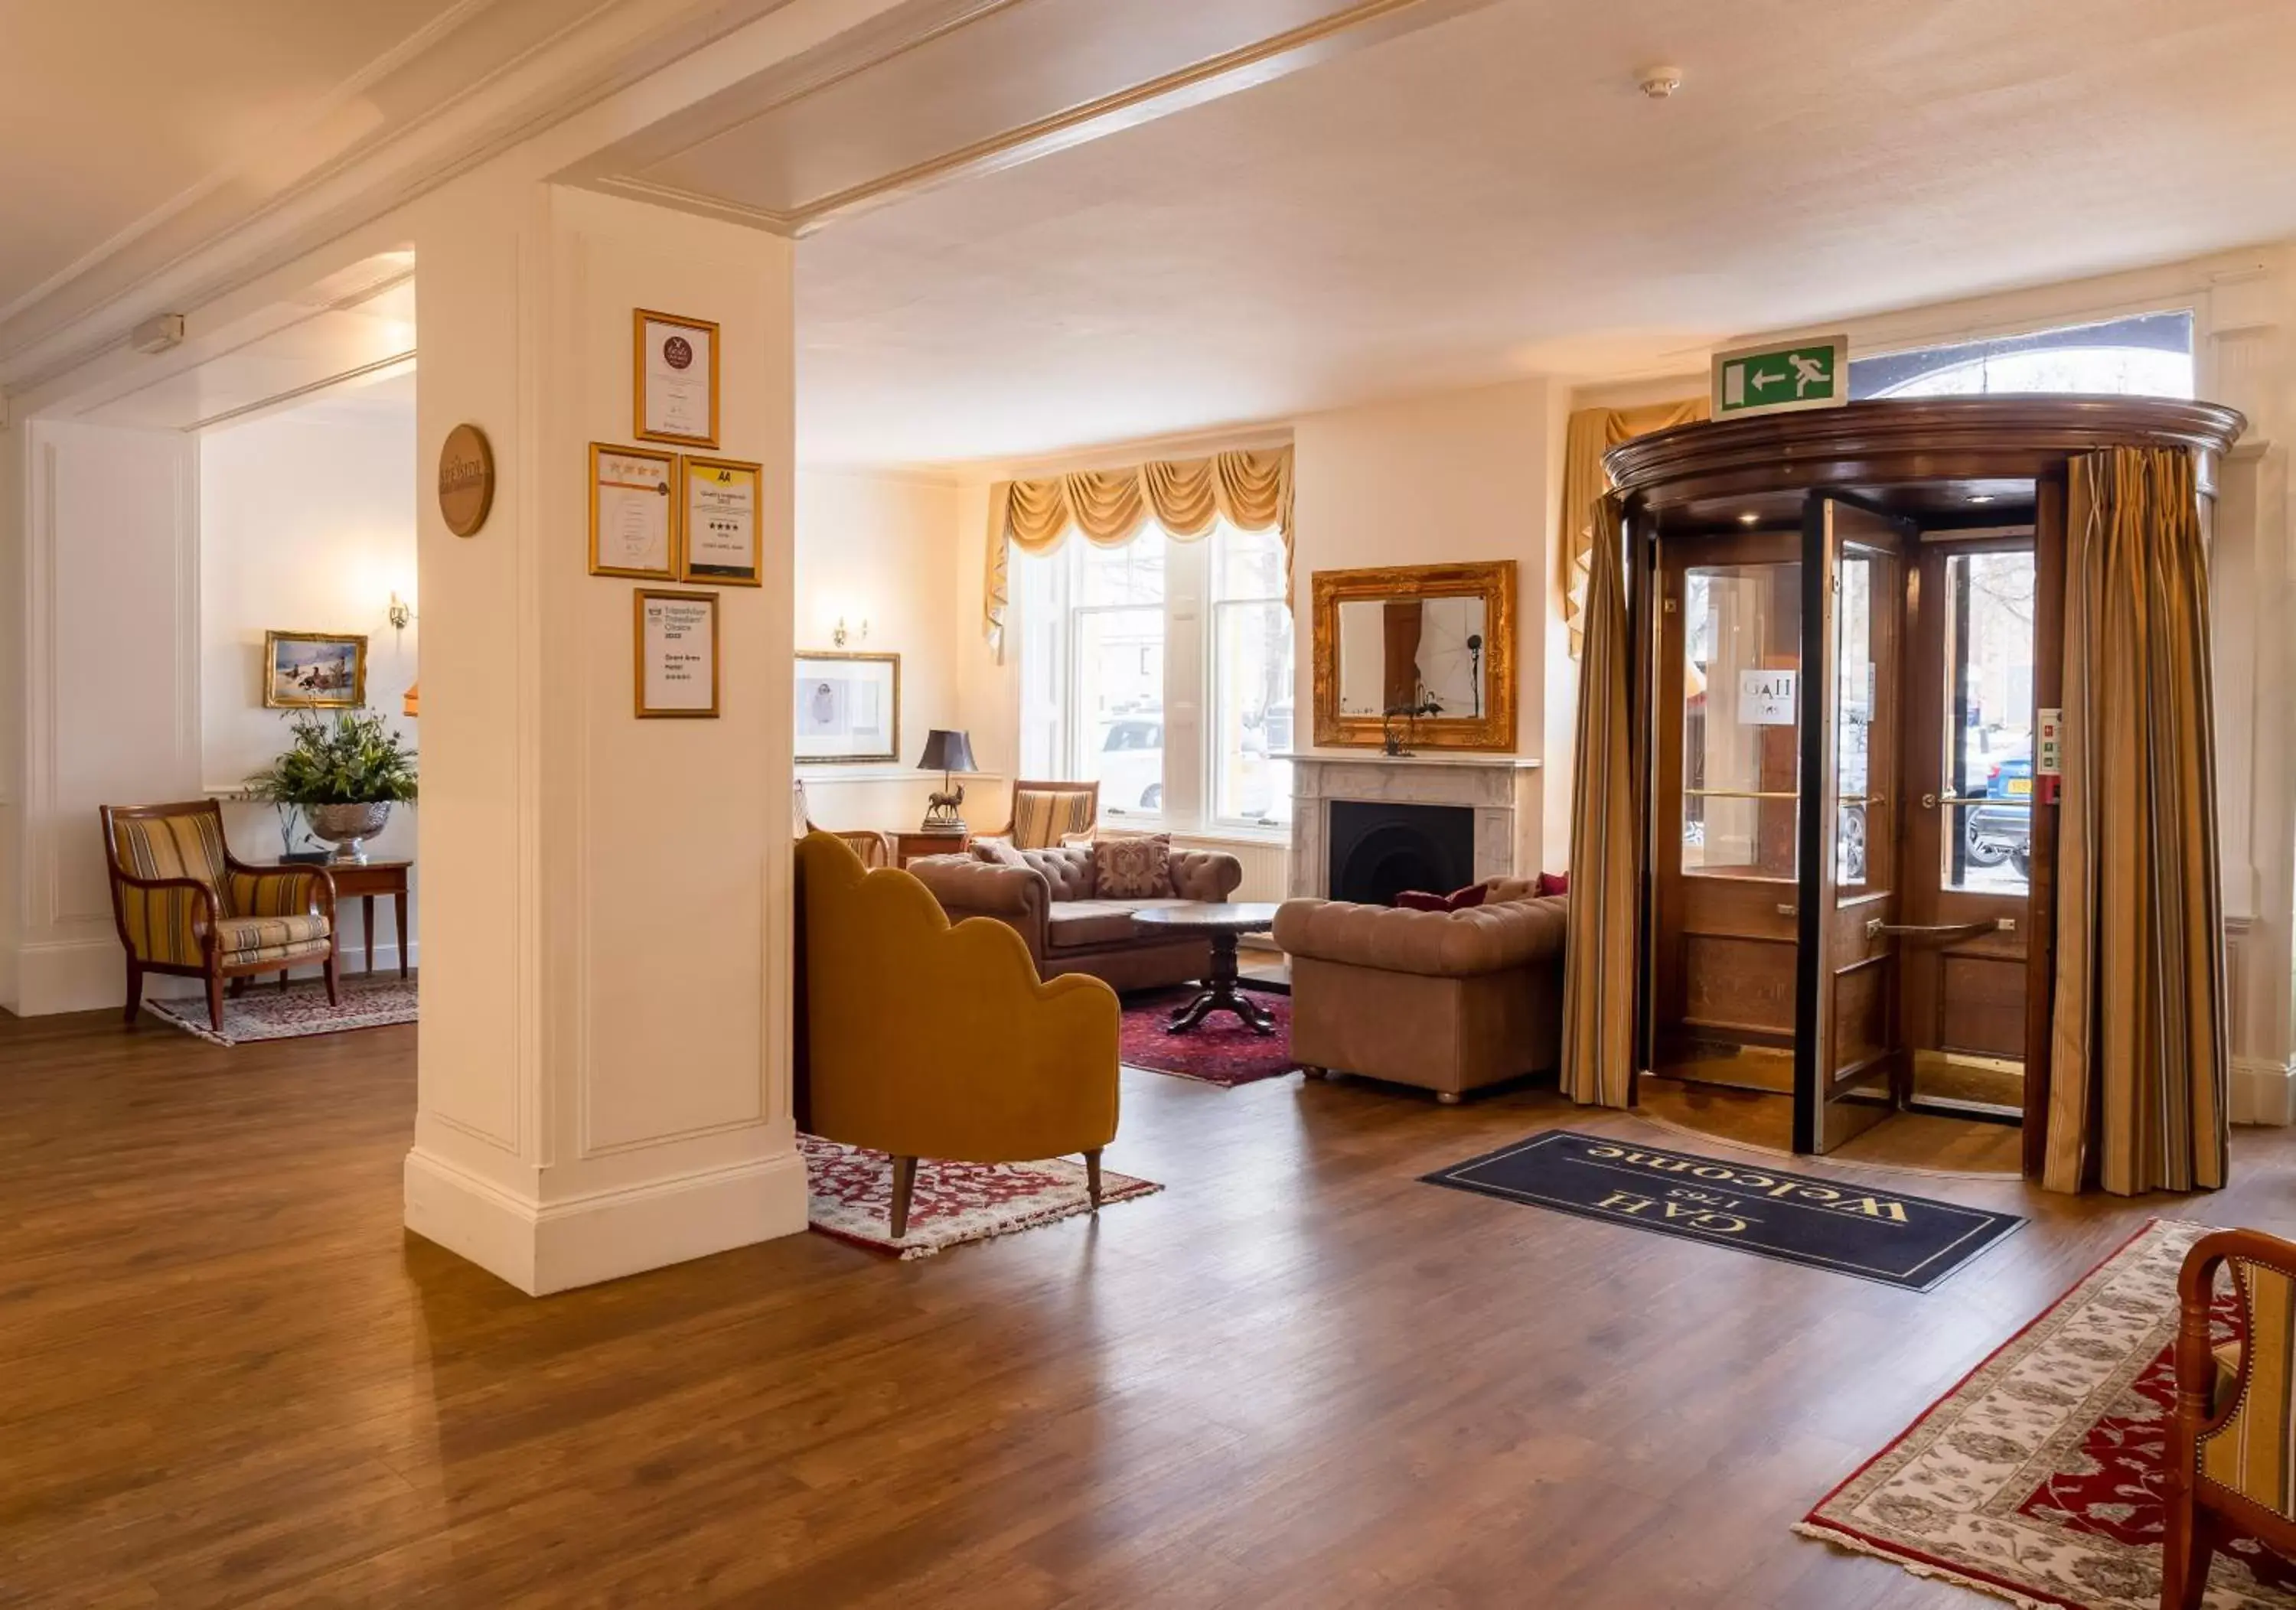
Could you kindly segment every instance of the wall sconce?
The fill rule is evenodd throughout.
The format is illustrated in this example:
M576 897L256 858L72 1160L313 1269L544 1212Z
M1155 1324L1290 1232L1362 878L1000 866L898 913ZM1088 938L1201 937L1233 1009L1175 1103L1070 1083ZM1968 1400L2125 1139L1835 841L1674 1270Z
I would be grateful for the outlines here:
M402 599L394 589L390 597L387 617L395 633L402 633L415 617L411 603Z
M840 616L831 633L833 647L843 649L849 642L852 634L849 630L845 617ZM858 631L859 638L864 642L867 641L870 630L869 621L865 617L861 620Z

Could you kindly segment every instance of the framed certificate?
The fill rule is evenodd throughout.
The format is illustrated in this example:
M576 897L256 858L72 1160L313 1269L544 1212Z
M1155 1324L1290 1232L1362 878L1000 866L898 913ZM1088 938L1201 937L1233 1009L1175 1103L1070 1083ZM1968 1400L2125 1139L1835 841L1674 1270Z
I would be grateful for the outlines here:
M715 448L719 443L718 324L639 308L635 312L634 432L639 439Z
M590 572L594 575L676 580L677 550L676 462L674 454L594 443L590 444Z
M682 460L683 502L681 525L684 535L679 580L752 586L761 585L758 564L758 524L762 469L758 463L692 456Z
M718 594L708 593L684 593L640 589L635 593L635 714L640 717L717 717L718 713Z

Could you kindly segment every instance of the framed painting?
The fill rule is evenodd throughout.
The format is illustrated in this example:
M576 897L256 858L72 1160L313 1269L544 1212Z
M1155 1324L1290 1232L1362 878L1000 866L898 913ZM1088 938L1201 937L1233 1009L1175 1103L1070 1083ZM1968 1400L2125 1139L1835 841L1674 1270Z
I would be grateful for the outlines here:
M369 640L363 634L267 631L265 637L261 704L266 708L357 708L365 706Z
M800 763L888 763L898 759L899 655L892 653L824 652L800 652L795 659L794 705L795 759Z

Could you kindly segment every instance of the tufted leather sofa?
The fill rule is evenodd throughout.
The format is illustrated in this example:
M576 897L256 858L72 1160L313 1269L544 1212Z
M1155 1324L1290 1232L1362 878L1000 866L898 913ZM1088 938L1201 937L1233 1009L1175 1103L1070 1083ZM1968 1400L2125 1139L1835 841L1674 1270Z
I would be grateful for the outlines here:
M1094 860L1088 846L1063 846L1016 852L1027 865L1006 865L969 856L934 856L911 862L907 870L930 889L953 922L975 915L993 918L1016 929L1026 944L1042 977L1079 972L1101 978L1120 991L1165 986L1201 978L1209 968L1209 941L1200 936L1162 935L1133 923L1132 912L1151 906L1227 900L1242 879L1241 862L1226 853L1173 847L1169 857L1175 893L1170 897L1107 900L1094 898Z
M1308 1068L1350 1072L1431 1090L1448 1103L1469 1089L1559 1067L1562 965L1568 923L1568 896L1538 897L1534 883L1493 879L1483 904L1453 912L1429 912L1311 899L1288 901L1279 909L1273 931L1276 944L1291 955L1293 1058Z

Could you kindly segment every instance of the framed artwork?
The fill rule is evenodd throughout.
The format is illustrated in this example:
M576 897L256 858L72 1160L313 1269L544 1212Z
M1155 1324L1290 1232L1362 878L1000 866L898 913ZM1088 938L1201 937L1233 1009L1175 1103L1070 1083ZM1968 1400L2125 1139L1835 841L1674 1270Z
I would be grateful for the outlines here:
M719 689L717 593L639 590L635 594L635 714L640 717L718 717Z
M590 574L672 581L677 579L678 531L676 455L670 453L592 442L589 452Z
M794 687L795 757L799 762L832 763L894 762L898 757L899 655L892 653L804 652L796 657Z
M365 707L368 640L364 634L267 631L264 649L262 704L266 708L357 708Z
M719 445L718 326L717 323L637 308L634 312L634 431L638 439L712 448Z
M762 469L758 463L689 455L682 460L681 560L680 581L760 586L758 536Z

